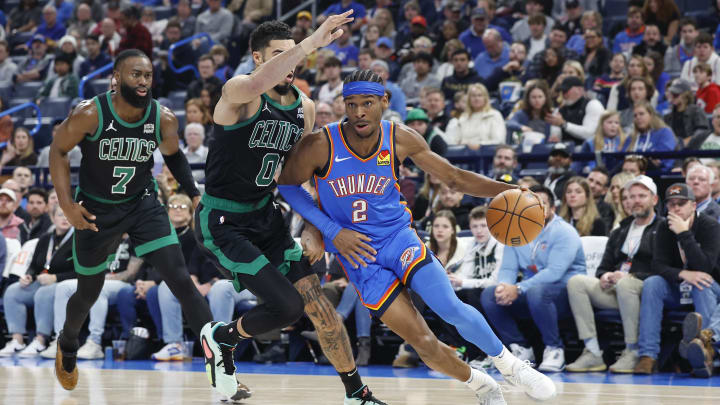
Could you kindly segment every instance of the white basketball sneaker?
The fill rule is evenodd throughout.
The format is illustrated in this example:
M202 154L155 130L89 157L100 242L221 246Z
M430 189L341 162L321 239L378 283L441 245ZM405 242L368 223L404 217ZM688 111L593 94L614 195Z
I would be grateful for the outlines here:
M237 392L237 381L235 375L235 366L233 356L235 347L219 343L214 338L214 333L218 327L226 325L222 322L209 322L202 327L200 339L205 359L206 374L211 384L219 393L228 397L234 396Z
M475 391L478 401L478 405L506 405L501 389L497 382L490 376L486 373L477 369L471 368L472 378L482 383Z
M556 395L556 389L555 385L550 378L532 368L529 361L521 361L515 357L512 367L512 372L509 374L502 374L507 382L522 389L527 395L534 399L543 401L552 398Z

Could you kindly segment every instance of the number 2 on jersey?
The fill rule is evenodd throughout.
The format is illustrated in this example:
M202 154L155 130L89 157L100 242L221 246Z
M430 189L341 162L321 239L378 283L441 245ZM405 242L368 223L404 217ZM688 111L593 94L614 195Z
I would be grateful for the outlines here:
M363 222L367 220L367 201L360 199L353 202L352 205L353 210L352 213L352 222L354 223Z
M120 177L120 180L116 184L112 186L111 190L112 194L126 194L126 185L131 181L135 174L135 167L131 167L115 166L113 172L113 177L115 178Z

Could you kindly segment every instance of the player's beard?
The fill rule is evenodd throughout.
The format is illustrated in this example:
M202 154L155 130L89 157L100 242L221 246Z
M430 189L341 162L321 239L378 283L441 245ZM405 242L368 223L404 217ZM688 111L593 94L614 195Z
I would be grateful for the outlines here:
M274 91L278 93L280 96L288 94L291 88L291 83L286 83L288 84L283 84L274 86Z
M147 94L143 97L139 96L136 92L137 87L132 87L121 82L120 87L120 93L123 98L130 104L134 107L141 109L145 109L149 104L152 97L151 89L147 87Z

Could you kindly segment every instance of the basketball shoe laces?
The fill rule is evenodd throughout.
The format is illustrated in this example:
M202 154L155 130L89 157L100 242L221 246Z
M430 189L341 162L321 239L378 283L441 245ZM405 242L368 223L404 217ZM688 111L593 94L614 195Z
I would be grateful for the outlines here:
M363 387L363 392L361 398L359 398L363 401L359 404L361 405L388 405L374 397L368 386L366 385L367 386Z
M216 365L217 366L223 365L225 375L234 375L235 373L234 354L235 346L227 345L223 343L220 343L221 354L221 358Z
M538 386L541 382L543 374L534 372L533 373L532 364L529 360L521 361L517 369L512 371L514 372L509 375L503 375L506 381L515 386L522 386L533 387Z

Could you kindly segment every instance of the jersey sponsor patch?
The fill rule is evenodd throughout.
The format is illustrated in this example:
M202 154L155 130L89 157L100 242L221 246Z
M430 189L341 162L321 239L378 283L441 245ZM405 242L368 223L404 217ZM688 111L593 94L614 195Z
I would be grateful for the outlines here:
M391 162L390 153L388 150L382 150L379 154L377 158L377 165L379 166L383 166L390 165Z
M407 248L402 254L400 259L403 271L404 270L405 270L409 264L413 262L416 253L420 248L416 246L412 246L412 247Z
M155 132L154 124L150 123L146 124L144 124L144 131L142 131L146 134L151 134Z

